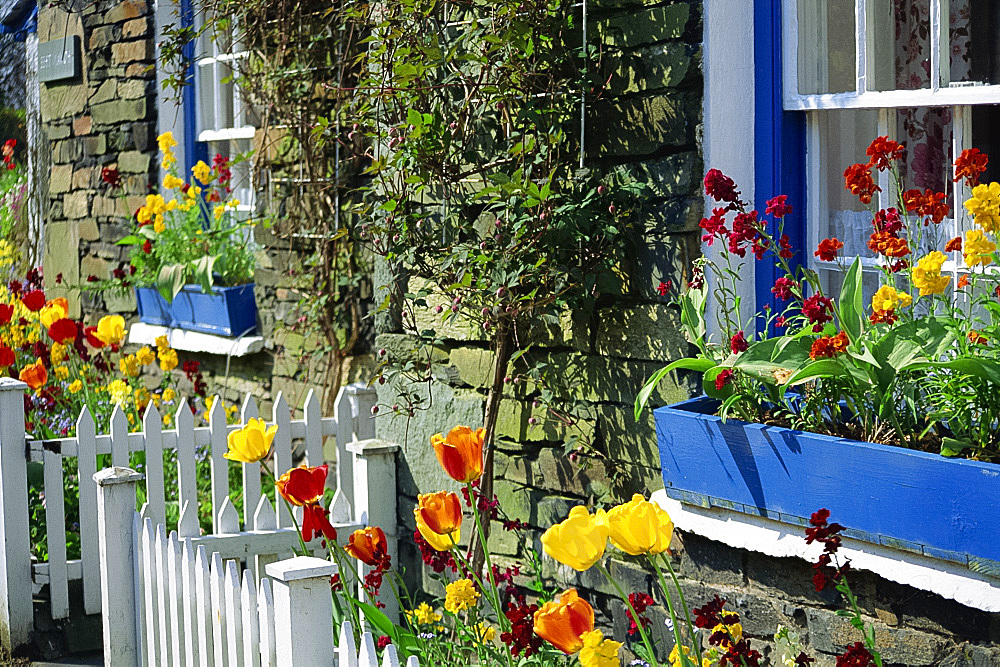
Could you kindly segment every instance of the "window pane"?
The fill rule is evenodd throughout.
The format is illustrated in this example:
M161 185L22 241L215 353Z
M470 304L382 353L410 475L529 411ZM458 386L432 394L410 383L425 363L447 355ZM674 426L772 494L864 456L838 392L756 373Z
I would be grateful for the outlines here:
M800 94L838 93L856 90L856 75L855 52L856 36L854 0L798 0L798 85Z
M1000 84L1000 9L1000 3L988 0L951 0L949 32L950 42L950 83L975 82L990 84Z
M196 88L198 96L198 132L216 129L216 120L214 112L216 107L215 98L216 81L214 77L215 67L212 62L197 65L197 75Z
M950 192L952 167L952 107L923 108L903 108L896 110L895 139L906 146L905 159L900 170L904 188L930 189L935 192Z
M869 18L868 62L869 72L869 90L912 90L930 87L930 57L931 51L930 28L930 0L880 0L867 3Z
M1000 133L996 132L1000 124L1000 106L985 105L971 107L972 120L971 145L967 146L976 148L990 156L986 172L980 176L980 182L988 183L1000 180Z

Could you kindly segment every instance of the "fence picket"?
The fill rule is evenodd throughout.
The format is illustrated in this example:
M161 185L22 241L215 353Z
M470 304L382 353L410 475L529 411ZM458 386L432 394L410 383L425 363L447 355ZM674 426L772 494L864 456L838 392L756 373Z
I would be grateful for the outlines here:
M195 667L198 653L196 626L197 628L197 603L199 591L195 580L196 564L195 552L193 542L189 540L183 540L182 569L182 585L183 595L182 599L183 613L183 634L186 647L185 656L186 660L185 667Z
M335 404L336 434L337 466L337 487L330 508L331 521L342 522L351 520L353 514L352 503L354 492L353 469L347 462L351 460L351 454L347 449L348 443L352 441L354 422L350 398L345 388L341 388Z
M388 644L383 651L383 658L382 667L399 667L398 655L395 646L392 644Z
M277 667L274 613L274 601L270 578L261 575L257 600L257 605L260 633L259 637L261 662L262 667Z
M45 449L43 463L46 524L48 528L49 582L50 601L52 618L58 620L69 616L68 576L66 558L66 535L62 458L60 453Z
M156 589L160 580L155 571L154 527L152 521L148 517L143 521L140 547L145 587L143 598L143 603L145 611L145 651L147 664L154 665L160 664L159 640L157 634L157 630L160 626L160 618L157 612L156 597Z
M162 423L160 415L154 404L150 400L143 418L143 429L145 452L145 467L147 498L147 502L150 506L150 515L155 523L165 523L165 503L163 470L162 431Z
M253 529L259 531L268 531L277 529L277 522L274 507L266 496L261 496L254 514L253 525ZM252 567L255 577L259 580L265 579L264 574L264 569L268 563L275 562L276 556L272 554L258 554L252 559L253 563Z
M243 633L243 650L242 659L244 667L260 667L261 663L260 632L257 607L256 583L252 573L248 570L243 570L240 588L241 597L240 601Z
M76 429L78 444L79 513L84 611L87 615L100 613L101 607L100 572L97 515L97 486L92 477L96 472L96 425L88 408L84 406L77 421Z
M200 545L196 551L197 628L200 663L201 667L212 667L214 658L214 616L211 604L211 579L210 560L204 546Z
M118 467L129 467L130 459L129 455L128 432L128 423L125 413L120 404L116 404L113 410L110 422L111 447L112 465Z
M277 477L293 467L292 458L289 407L283 394L280 390L273 405L273 422L278 428L273 441L274 451L274 466L273 471ZM292 526L291 518L285 512L277 513L277 524L279 528ZM276 492L275 503L280 502Z
M228 474L229 462L224 456L228 449L227 441L228 433L225 410L223 402L219 396L215 396L209 416L211 485L213 528L213 533L219 533L218 518L224 502L229 495L228 484Z
M361 639L361 648L357 659L360 667L378 667L378 659L373 639L372 632L364 632Z
M225 591L223 586L224 578L223 574L224 568L221 556L218 552L214 552L211 557L210 580L211 612L212 632L214 647L215 666L220 667L226 664L225 659L227 655L225 645L227 640L225 609Z
M186 537L197 535L198 529L197 510L198 506L196 468L196 456L194 436L193 416L188 405L186 398L181 398L175 416L177 451L178 491L178 505L182 511L181 516L187 519L187 523L179 523L178 531L181 536ZM184 517L184 507L188 507L187 517Z
M243 508L244 512L243 523L245 529L249 530L253 523L253 515L261 493L261 468L259 462L243 464L242 473L242 478L244 494ZM245 425L249 420L259 418L258 409L253 396L247 393L241 411L241 422Z
M170 626L171 652L175 665L183 665L185 642L181 634L182 630L181 617L182 594L181 553L181 546L176 531L171 531L167 543L167 571L160 574L166 577L168 586L168 611Z
M352 628L349 621L344 621L341 626L336 654L339 659L338 663L339 667L358 667L358 656Z
M239 563L230 559L226 564L223 586L225 591L225 601L227 625L227 664L233 666L239 665L243 658L243 635L241 601L242 597L240 587Z
M155 575L157 579L157 589L156 593L158 620L158 628L160 652L165 664L175 664L172 652L172 638L170 630L168 601L169 595L169 582L165 576L168 570L167 555L167 538L164 524L157 524L155 534Z
M318 396L314 389L310 389L305 400L303 410L303 419L305 426L305 433L304 437L306 458L309 466L317 466L322 465L324 461L322 427L322 414Z

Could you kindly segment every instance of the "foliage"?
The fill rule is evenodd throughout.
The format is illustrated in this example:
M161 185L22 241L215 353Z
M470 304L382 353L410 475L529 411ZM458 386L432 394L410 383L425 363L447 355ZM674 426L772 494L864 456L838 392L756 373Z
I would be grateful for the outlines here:
M997 261L995 239L1000 201L1000 184L978 184L988 158L974 148L964 152L955 163L955 181L964 180L972 195L964 204L971 220L964 237L953 238L942 249L954 254L957 280L947 274L946 255L935 249L941 241L938 226L949 213L946 194L904 189L898 165L905 147L881 136L868 148L869 163L852 165L845 172L845 186L872 210L873 231L867 245L877 257L881 285L865 304L861 257L846 267L837 256L843 244L835 238L823 240L814 254L825 261L837 261L845 271L839 298L827 298L816 271L789 264L792 252L782 234L784 217L792 212L783 195L770 200L765 214L774 217L771 223L741 199L734 182L714 169L705 177L706 192L721 204L701 223L706 243L726 242L721 265L704 259L713 281L697 278L680 299L682 321L689 339L700 348L696 358L678 360L652 376L636 401L637 415L657 382L675 368L703 372L705 393L721 401L720 414L752 421L779 420L798 428L914 447L937 446L942 454L955 455L964 450L970 458L995 459L1000 455L1000 406L995 399L1000 373L997 342L1000 329L997 274L987 267ZM778 312L764 311L745 322L739 321L739 262L750 249L758 260L773 256L781 272L771 292L788 305ZM885 171L903 208L876 209L872 197L878 190L871 170ZM711 344L706 337L705 311L709 289L714 297L725 344Z
M252 282L256 265L255 246L251 239L252 222L239 220L235 211L240 202L231 196L232 161L217 154L211 167L200 160L193 168L190 182L181 179L176 173L176 160L171 149L176 143L169 131L158 137L164 170L163 191L174 193L174 198L167 199L161 194L147 195L145 204L137 210L135 231L117 242L132 247L129 275L122 277L122 285L154 286L169 303L187 283L199 284L204 292L209 293L214 285L231 286ZM102 177L110 187L117 188L119 179L116 171L105 169Z

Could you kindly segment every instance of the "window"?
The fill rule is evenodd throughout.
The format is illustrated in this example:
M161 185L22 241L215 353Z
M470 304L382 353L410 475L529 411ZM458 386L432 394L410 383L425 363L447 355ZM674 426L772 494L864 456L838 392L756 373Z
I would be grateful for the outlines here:
M968 225L962 204L969 195L965 185L952 182L952 161L963 149L974 146L994 155L984 179L1000 181L1000 137L993 130L1000 118L1000 3L987 0L782 0L782 100L785 111L802 111L806 117L806 259L821 275L825 288L835 292L840 283L838 264L820 261L811 254L821 239L835 235L844 242L844 256L860 256L866 269L866 291L877 289L877 268L882 260L867 248L872 216L843 186L843 171L849 164L865 161L865 150L873 138L884 134L906 145L906 155L900 169L905 187L927 188L947 194L953 217L927 229L920 243L922 251L939 248ZM900 207L888 173L877 172L881 189L875 202L879 208ZM957 280L958 267L950 256L944 268Z
M238 26L234 21L226 22L214 22L216 29L204 31L199 38L194 56L196 141L202 145L194 152L209 163L217 154L232 160L238 156L247 156L252 149L258 119L251 108L246 105L237 82L240 60L248 56L238 39ZM243 217L252 215L254 205L254 188L251 161L245 159L233 165L233 196L241 202L237 209ZM199 11L195 18L196 24L204 21L204 15Z

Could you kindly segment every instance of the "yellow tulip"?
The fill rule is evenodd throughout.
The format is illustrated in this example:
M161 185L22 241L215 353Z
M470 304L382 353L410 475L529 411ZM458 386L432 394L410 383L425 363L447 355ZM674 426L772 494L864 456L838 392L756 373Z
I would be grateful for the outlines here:
M265 422L259 419L250 419L247 424L240 429L229 434L228 439L228 451L224 454L225 458L246 463L253 463L263 459L269 454L277 428L276 424L267 429Z
M603 556L610 531L607 514L601 508L592 516L584 506L577 506L571 509L568 519L552 526L542 535L541 539L545 552L554 559L559 562L581 572L587 570Z
M414 509L414 515L417 528L424 539L435 550L441 552L446 552L450 550L452 546L457 545L460 539L460 526L456 528L453 532L443 534L435 532L430 528L422 515L419 507Z
M46 329L50 328L54 323L60 319L67 318L68 310L67 300L63 298L59 298L48 302L43 308L40 313L40 321Z
M619 505L607 512L607 516L610 527L610 539L613 545L629 555L652 554L661 554L669 548L674 526L668 514L656 504L646 501L642 495L634 494L630 502Z
M125 336L126 332L125 327L125 321L123 317L119 315L109 315L101 318L98 323L95 335L99 340L108 345L120 343Z

